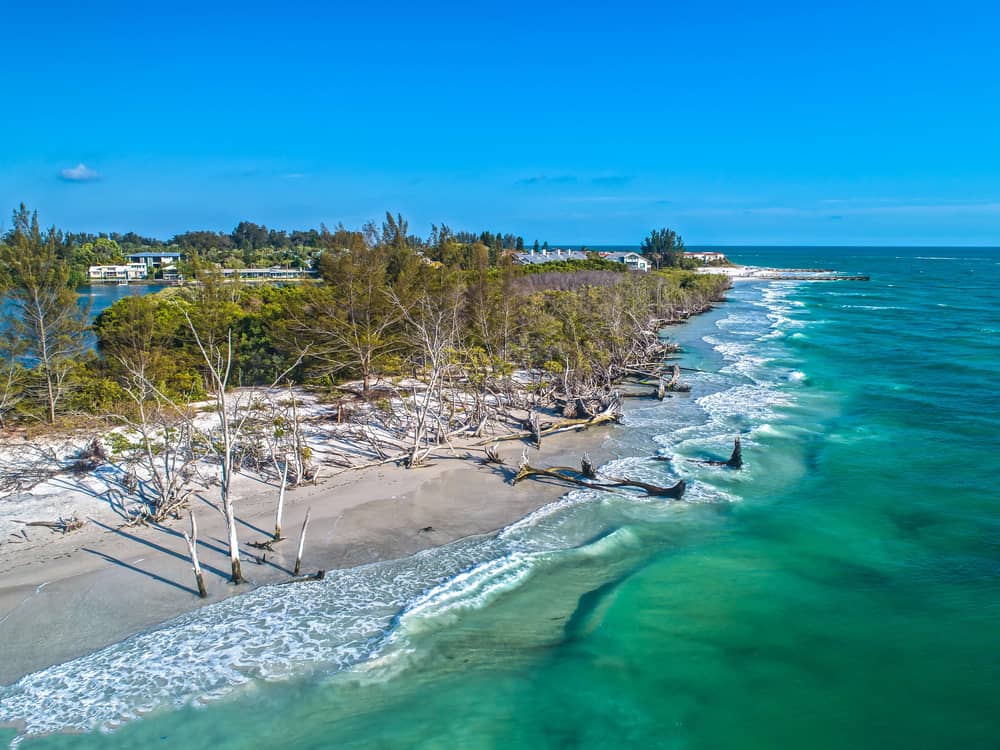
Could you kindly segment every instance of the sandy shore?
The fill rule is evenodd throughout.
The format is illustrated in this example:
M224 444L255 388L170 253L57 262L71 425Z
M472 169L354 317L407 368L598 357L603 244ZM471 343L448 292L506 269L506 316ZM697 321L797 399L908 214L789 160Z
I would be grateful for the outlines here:
M311 515L303 567L307 571L342 568L402 557L468 536L496 531L566 493L565 486L528 481L513 488L507 481L507 469L460 458L468 453L458 448L458 456L436 459L431 466L410 471L392 465L339 474L287 494L283 528L292 539L282 542L258 564L249 559L260 553L245 543L264 539L273 529L277 488L243 476L239 481L237 512L242 525L241 541L246 554L243 568L248 584L237 587L229 585L224 522L210 495L191 504L199 524L199 550L209 592L208 600L198 599L180 521L156 527L120 528L94 517L79 531L49 538L29 549L4 548L0 558L0 686L33 671L89 653L200 606L290 577L298 532L308 507ZM600 464L612 457L609 438L615 427L600 427L586 433L568 433L547 438L540 452L532 451L532 459L545 464L576 464L585 450ZM511 441L500 452L510 466L516 465L523 445Z

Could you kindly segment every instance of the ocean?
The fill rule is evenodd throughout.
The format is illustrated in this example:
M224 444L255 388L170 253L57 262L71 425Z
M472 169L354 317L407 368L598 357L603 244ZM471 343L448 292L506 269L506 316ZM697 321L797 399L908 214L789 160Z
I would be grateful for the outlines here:
M1000 250L924 248L728 248L733 260L758 265L829 268L872 276L870 282L738 282L724 305L665 333L682 345L691 393L634 407L609 440L616 458L603 471L665 484L684 477L690 486L683 503L620 493L573 492L495 535L468 539L406 559L335 572L321 583L261 589L208 607L87 657L41 671L0 690L0 721L20 720L26 748L609 748L991 748L1000 746L1000 449L996 386L1000 360ZM740 472L700 465L696 459L727 457L735 435L741 435L746 466Z

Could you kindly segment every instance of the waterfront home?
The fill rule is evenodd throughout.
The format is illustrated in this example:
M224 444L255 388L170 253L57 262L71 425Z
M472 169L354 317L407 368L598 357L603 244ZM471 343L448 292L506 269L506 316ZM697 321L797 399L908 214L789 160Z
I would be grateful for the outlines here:
M267 268L222 269L222 275L227 278L238 277L242 280L269 280L273 281L288 280L296 280L317 275L313 270L301 268L287 268L275 266Z
M130 263L123 265L100 265L90 266L88 270L88 276L91 281L113 281L118 282L145 279L148 275L147 266L143 263Z
M523 265L534 265L571 260L588 260L588 255L580 251L557 249L543 249L538 251L532 250L513 254L514 262Z
M724 263L728 262L726 257L722 252L708 251L700 251L696 252L684 252L684 259L700 261L702 264L707 265L710 263Z
M142 252L129 254L127 257L128 263L142 263L146 267L148 272L176 265L180 261L182 257L181 253L160 251L158 252Z
M645 272L650 270L650 264L648 260L638 253L630 251L616 251L612 252L604 252L600 254L603 259L624 264L631 270Z

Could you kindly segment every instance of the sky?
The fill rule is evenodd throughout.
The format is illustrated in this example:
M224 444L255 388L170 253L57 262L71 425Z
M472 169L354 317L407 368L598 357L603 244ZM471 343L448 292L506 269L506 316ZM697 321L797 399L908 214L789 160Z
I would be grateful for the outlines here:
M316 2L35 2L5 6L0 35L0 87L6 100L0 120L0 223L21 201L38 210L42 223L76 231L130 231L163 238L191 229L229 230L243 219L281 228L358 225L389 210L406 215L412 230L424 235L433 223L466 230L507 231L555 243L636 244L653 227L671 226L690 244L779 244L1000 245L1000 5L993 2L678 2L474 3Z

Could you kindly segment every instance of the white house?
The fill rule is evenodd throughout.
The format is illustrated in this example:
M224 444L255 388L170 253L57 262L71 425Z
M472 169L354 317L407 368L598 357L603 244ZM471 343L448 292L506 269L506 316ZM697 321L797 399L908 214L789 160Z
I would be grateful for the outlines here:
M176 252L140 252L127 255L127 259L129 263L141 263L149 270L157 269L174 265L182 258L181 254Z
M126 281L143 279L147 278L148 273L147 266L143 263L129 263L126 265L100 265L90 266L88 270L88 276L91 281Z
M227 278L236 277L247 280L295 280L316 275L312 270L274 266L269 268L222 269L223 276Z
M601 253L602 257L611 261L625 264L630 270L646 272L650 270L650 264L648 260L638 253L629 251L618 251L614 252Z
M697 260L706 265L713 262L726 262L727 260L726 256L721 252L709 251L701 251L697 252L684 252L684 258L686 259Z
M587 260L587 254L580 251L557 249L543 249L538 251L530 250L526 252L516 253L513 256L516 263L523 265L535 265L561 261L574 260Z

